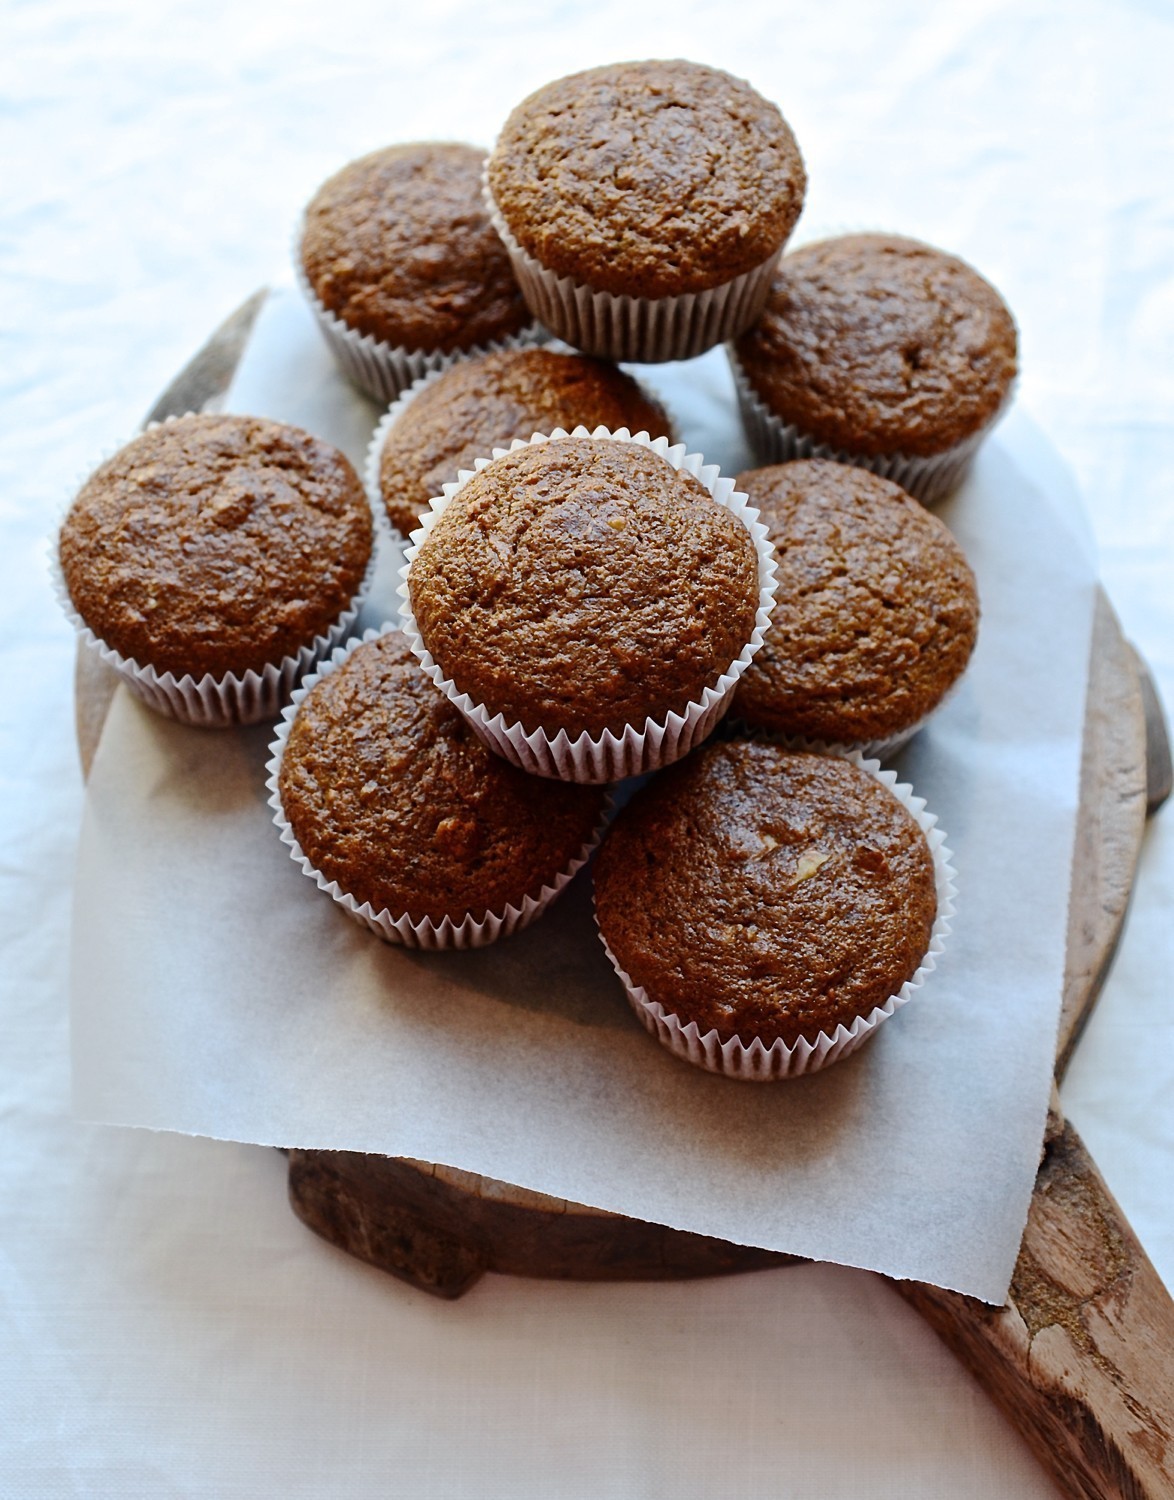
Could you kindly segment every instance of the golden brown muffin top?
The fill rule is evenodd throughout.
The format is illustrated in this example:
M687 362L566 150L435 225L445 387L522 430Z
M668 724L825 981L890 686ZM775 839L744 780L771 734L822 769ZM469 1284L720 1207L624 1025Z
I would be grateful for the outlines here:
M620 63L588 70L548 84L524 100L509 116L490 157L489 184L500 213L523 248L549 270L611 293L658 297L710 289L753 269L773 256L789 236L802 208L807 179L798 146L780 111L744 81L714 68L679 60Z
M813 459L744 472L736 481L759 511L774 546L778 567L777 602L764 643L738 684L732 712L754 727L845 744L883 739L909 728L931 711L965 669L977 637L979 609L975 579L961 549L945 525L897 485L851 466Z
M779 265L767 307L760 321L737 341L736 350L750 383L771 412L820 442L856 456L900 454L922 457L937 455L979 432L995 418L1017 374L1017 340L1014 320L996 290L964 261L914 240L879 234L856 234L806 245L785 256Z
M653 437L670 435L670 421L658 402L646 396L634 379L611 363L576 354L531 348L502 351L477 359L461 361L420 390L389 430L380 461L380 488L392 523L405 536L415 529L431 498L441 495L444 482L455 481L460 469L472 469L476 457L490 457L494 448L560 427L570 432L577 425L644 432Z
M95 635L131 660L180 677L259 670L297 652L334 623L359 589L373 546L371 514L360 482L345 454L301 429L255 417L195 414L144 431L94 472L72 504L61 531L59 556L72 603Z
M749 530L694 478L643 446L607 439L567 438L516 449L483 468L454 496L423 544L409 575L411 600L423 642L445 674L475 701L530 730L596 735L682 710L728 669L752 635L758 602L757 555Z
M321 187L306 210L300 253L306 276L320 301L349 327L397 347L433 351L467 349L515 334L533 321L512 273L507 253L491 224L482 198L481 181L485 152L457 143L419 143L388 147L350 163Z
M808 1041L880 1006L914 974L928 949L937 907L933 861L926 839L910 814L881 783L845 759L790 753L763 741L712 742L651 780L617 818L595 861L595 896L600 928L622 969L668 1012L726 1039Z
M278 782L282 806L303 851L315 867L358 901L397 917L462 920L470 912L476 920L537 894L570 864L591 836L603 811L602 789L528 776L487 749L421 670L401 632L392 631L355 649L337 669L320 679L299 707L284 753Z

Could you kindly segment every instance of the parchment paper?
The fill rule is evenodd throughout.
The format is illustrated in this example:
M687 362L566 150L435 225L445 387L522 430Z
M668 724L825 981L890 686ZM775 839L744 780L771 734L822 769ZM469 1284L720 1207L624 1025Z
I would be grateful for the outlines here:
M585 877L531 930L480 953L423 955L385 946L343 916L294 866L274 834L263 787L268 729L216 734L173 725L118 691L91 774L82 831L74 907L72 1024L75 1109L89 1119L279 1145L343 1148L430 1159L589 1204L727 1239L931 1281L998 1303L1005 1298L1034 1178L1050 1082L1061 988L1095 572L1076 497L1039 434L1014 411L982 452L972 478L940 512L966 549L978 578L984 612L978 650L960 690L897 762L947 828L959 873L959 913L947 951L925 992L854 1058L814 1077L761 1088L715 1078L673 1060L632 1017L595 937ZM228 399L229 408L293 420L342 445L358 463L377 413L342 382L293 292L270 298ZM669 400L690 444L732 471L748 463L722 355L644 372ZM393 559L386 559L369 621L392 613Z

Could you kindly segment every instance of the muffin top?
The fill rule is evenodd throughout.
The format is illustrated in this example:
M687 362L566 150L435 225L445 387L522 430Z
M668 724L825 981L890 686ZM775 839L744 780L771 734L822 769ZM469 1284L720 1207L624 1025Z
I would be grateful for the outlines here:
M388 147L349 164L322 186L306 210L301 249L304 272L319 301L349 327L399 348L434 351L464 350L515 334L531 322L505 249L491 224L482 198L481 179L485 153L465 144L419 143Z
M814 459L743 472L736 481L757 508L775 549L779 579L776 605L764 643L739 682L732 712L757 728L844 743L880 740L908 728L930 712L966 667L977 637L979 610L975 580L963 553L945 525L895 484L855 467Z
M423 642L447 677L478 703L531 731L599 734L682 710L728 669L752 635L758 603L757 553L748 529L696 479L645 447L617 440L569 437L516 449L481 469L449 502L411 564L410 596Z
M706 290L751 270L778 252L800 215L806 186L805 170L795 139L778 109L745 82L719 70L684 61L623 62L578 73L545 85L515 108L498 137L490 159L489 184L499 210L519 244L549 270L611 293L656 297Z
M312 689L298 709L281 763L279 790L283 808L302 849L315 867L361 903L418 921L483 917L538 893L569 865L592 835L603 810L602 789L528 776L488 750L421 670L401 632L391 631L359 647Z
M776 415L822 443L858 456L894 454L931 457L976 434L995 418L1017 372L1017 336L1012 316L995 289L962 260L914 240L879 234L857 234L809 244L785 256L779 265L766 310L759 322L736 341L737 355L754 390Z
M632 378L610 362L538 348L506 350L481 358L459 362L420 390L389 430L380 461L380 488L392 523L406 536L416 528L431 499L441 495L444 482L455 481L460 469L472 469L475 458L490 457L494 448L560 427L571 432L577 425L646 432L653 437L671 435L667 414Z
M616 819L595 863L595 899L600 928L621 968L668 1012L722 1037L794 1044L871 1013L912 977L928 949L937 908L933 861L926 839L911 815L881 783L848 760L787 752L765 741L712 742L651 780Z
M195 414L146 430L99 467L82 488L60 529L60 561L72 603L95 635L126 657L179 677L258 671L293 654L331 627L359 589L373 545L370 510L357 474L341 451L295 427L248 416Z

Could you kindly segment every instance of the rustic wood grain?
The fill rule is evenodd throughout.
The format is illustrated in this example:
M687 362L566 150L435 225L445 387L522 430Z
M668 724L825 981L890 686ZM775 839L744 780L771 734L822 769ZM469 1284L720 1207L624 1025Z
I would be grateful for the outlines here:
M921 1283L893 1283L902 1296L928 1320L1013 1420L1066 1495L1088 1500L1157 1500L1174 1496L1174 1304L1071 1125L1063 1119L1058 1098L1053 1103L1027 1223L1006 1307L997 1308ZM1057 1043L1057 1079L1062 1076L1110 968L1124 924L1147 815L1169 793L1169 745L1157 693L1145 694L1137 659L1102 594L1094 623L1086 730L1082 756L1081 803L1073 865L1065 984Z
M228 316L158 398L144 419L144 426L171 417L207 409L227 392L254 323L267 297L267 288L260 288Z
M1099 591L1093 625L1085 732L1082 753L1080 804L1072 868L1065 977L1057 1039L1056 1076L1061 1078L1110 968L1124 924L1144 830L1147 803L1144 711L1134 652L1124 640L1116 617L1104 594Z
M1053 1103L1027 1225L1007 1306L999 1308L918 1283L894 1283L976 1375L1035 1449L1066 1495L1091 1500L1169 1500L1174 1490L1174 1305L1072 1127L1064 1119L1057 1099ZM641 1223L438 1165L353 1153L292 1151L289 1176L291 1204L305 1223L339 1247L434 1294L459 1297L487 1268L519 1274L609 1279L706 1275L793 1260ZM1061 1076L1112 961L1127 910L1146 815L1171 793L1171 762L1165 723L1153 685L1101 594L1095 617L1064 992L1057 1044L1057 1077ZM151 419L206 405L224 391L264 294L259 294L230 319L151 410ZM82 766L88 772L116 679L86 652L77 664L77 729Z
M1054 1111L1007 1305L1000 1309L920 1283L899 1284L898 1291L923 1315L996 1400L1053 1475L1062 1493L1083 1500L1167 1500L1174 1495L1174 1304L1072 1127Z
M659 1280L734 1272L788 1263L796 1259L570 1204L469 1174L409 1160L344 1152L290 1151L289 1191L295 1211L302 1220L337 1246L423 1290L445 1297L459 1297L485 1270L548 1278L606 1280Z
M1138 675L1145 720L1147 811L1150 816L1162 806L1174 790L1174 764L1167 722L1156 684L1147 664L1137 651L1131 647L1133 663Z

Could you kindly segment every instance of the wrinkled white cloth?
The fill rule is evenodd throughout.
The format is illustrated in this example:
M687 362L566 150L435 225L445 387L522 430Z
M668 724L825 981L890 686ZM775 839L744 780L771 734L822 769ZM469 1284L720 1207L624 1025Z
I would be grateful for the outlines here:
M615 56L687 55L728 66L780 100L805 151L812 184L804 228L885 227L919 235L967 256L1004 291L1024 338L1021 399L1075 471L1089 506L1109 594L1174 704L1174 203L1174 132L1168 93L1174 23L1162 8L1137 3L765 6L439 6L413 17L364 0L337 6L110 2L101 10L48 0L0 8L3 310L0 601L4 620L0 707L0 1493L18 1496L497 1496L1052 1496L1053 1488L1013 1430L919 1320L876 1277L816 1266L679 1286L567 1286L489 1278L458 1305L435 1303L315 1241L287 1211L282 1159L263 1149L77 1125L67 1114L66 962L70 875L82 803L72 729L72 640L47 591L43 540L79 472L133 429L156 394L220 318L273 273L301 202L342 161L394 138L490 138L509 106L548 77ZM1174 1026L1168 1006L1174 847L1169 812L1151 825L1125 944L1063 1088L1064 1102L1167 1284L1174 1281Z

